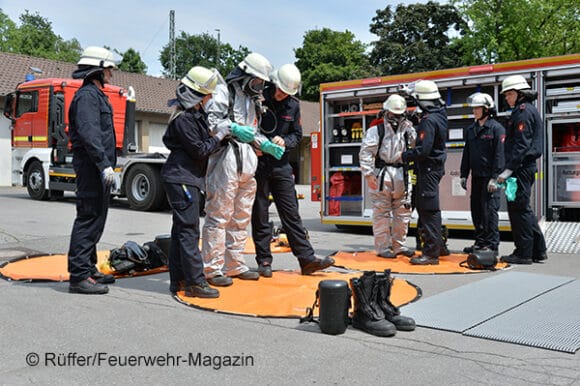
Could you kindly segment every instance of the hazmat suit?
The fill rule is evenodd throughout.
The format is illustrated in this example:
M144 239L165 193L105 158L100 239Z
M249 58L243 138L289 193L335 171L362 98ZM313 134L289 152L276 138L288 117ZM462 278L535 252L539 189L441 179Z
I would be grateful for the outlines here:
M240 125L254 127L253 140L244 139L248 144L232 135L227 145L209 157L206 179L206 216L202 236L202 252L205 274L210 284L221 285L228 285L232 283L224 280L223 284L216 284L217 279L224 276L255 280L259 278L258 272L250 272L242 254L248 235L247 228L251 218L251 213L256 191L256 183L254 176L258 162L255 148L272 153L279 158L283 155L285 149L274 144L261 134L258 129L261 111L262 88L253 89L251 83L256 79L256 75L243 70L241 64L226 77L226 85L218 85L207 109L211 133L216 132L224 125L230 125L234 122ZM269 80L268 75L271 70L271 65L268 71L263 71L262 81Z
M405 247L408 227L411 215L410 203L411 191L411 185L406 175L400 155L407 149L415 145L416 133L410 121L401 117L394 119L388 119L386 113L383 121L377 125L369 128L366 132L361 145L359 156L361 171L366 180L369 187L373 210L373 229L375 249L379 256L393 258L398 254L412 255L413 252ZM384 135L380 144L379 139L379 125L383 125Z

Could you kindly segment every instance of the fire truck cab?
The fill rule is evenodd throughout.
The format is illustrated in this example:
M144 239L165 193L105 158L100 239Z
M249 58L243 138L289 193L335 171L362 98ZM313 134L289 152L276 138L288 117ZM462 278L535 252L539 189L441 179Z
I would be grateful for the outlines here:
M12 184L26 186L30 197L37 200L62 197L65 191L75 191L75 175L72 165L72 153L68 133L68 110L75 93L82 86L82 80L58 78L47 78L27 81L18 85L15 91L6 97L4 112L5 117L11 120L12 158ZM157 210L164 206L166 199L159 172L161 166L165 161L165 156L161 154L142 154L136 153L134 133L135 121L135 94L130 86L128 90L107 84L103 90L108 97L113 109L116 135L118 159L115 169L117 181L116 188L112 192L114 196L126 197L133 208L141 210Z

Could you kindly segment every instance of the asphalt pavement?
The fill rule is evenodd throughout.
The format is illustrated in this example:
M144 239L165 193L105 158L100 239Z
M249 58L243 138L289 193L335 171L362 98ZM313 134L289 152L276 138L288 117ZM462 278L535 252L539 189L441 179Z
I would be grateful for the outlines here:
M269 384L276 385L305 384L506 385L580 385L580 355L463 336L455 333L419 327L413 332L398 332L393 338L379 338L349 327L344 334L336 336L322 334L315 324L299 324L297 319L263 318L229 315L200 310L180 304L170 296L168 273L118 280L103 297L68 294L68 283L50 282L34 283L0 280L0 384L12 385L23 384ZM75 212L74 195L66 194L63 200L43 202L30 200L24 188L0 187L0 263L22 256L38 253L66 253ZM125 200L115 200L111 207L106 228L98 249L103 250L121 246L127 240L143 243L170 232L171 215L170 211L149 213L130 210ZM320 224L318 203L309 202L308 186L297 186L307 197L300 202L301 215L318 255L325 255L339 250L372 249L372 236L367 230L338 230L332 225ZM420 287L423 298L501 273L491 272L476 274L436 275L396 275ZM565 254L550 254L547 263L513 267L518 271L580 278L580 256ZM274 255L274 269L298 269L298 263L290 253ZM458 251L472 242L452 233L449 248ZM501 244L500 253L507 254L513 250L513 243L506 241ZM253 255L246 255L249 267L256 267ZM277 221L276 210L271 206L271 218ZM414 246L413 238L407 244Z

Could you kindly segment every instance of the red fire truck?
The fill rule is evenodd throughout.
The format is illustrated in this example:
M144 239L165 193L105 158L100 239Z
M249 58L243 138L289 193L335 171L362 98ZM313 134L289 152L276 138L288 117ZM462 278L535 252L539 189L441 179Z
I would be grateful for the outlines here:
M26 186L31 199L42 200L63 196L64 191L75 191L75 175L72 165L72 155L68 132L68 110L74 95L82 84L81 80L54 78L27 81L18 85L15 91L7 96L3 114L12 121L12 184ZM117 143L118 161L115 169L117 182L117 188L112 191L114 196L127 197L131 207L140 210L156 210L162 208L166 202L165 194L160 177L160 169L166 158L161 154L144 154L135 152L135 99L133 89L125 90L116 86L106 85L104 91L113 107Z
M580 208L580 54L416 73L321 84L321 131L311 134L311 198L321 202L321 219L323 223L342 225L372 225L372 207L367 187L361 175L358 159L360 144L365 131L380 110L388 95L399 92L405 86L422 79L429 79L436 82L446 103L449 120L447 147L446 173L440 184L443 223L449 228L473 229L468 201L471 193L460 188L460 165L464 141L463 130L474 121L471 109L466 103L467 97L476 91L488 93L494 98L498 112L498 120L504 124L509 113L504 99L500 94L502 80L511 75L519 74L525 77L539 95L536 105L545 123L545 152L538 162L537 182L534 186L532 205L539 218L555 219L567 217L577 219ZM504 198L500 211L500 230L510 230ZM413 101L407 97L408 106L413 109ZM413 215L412 226L416 226L416 214Z

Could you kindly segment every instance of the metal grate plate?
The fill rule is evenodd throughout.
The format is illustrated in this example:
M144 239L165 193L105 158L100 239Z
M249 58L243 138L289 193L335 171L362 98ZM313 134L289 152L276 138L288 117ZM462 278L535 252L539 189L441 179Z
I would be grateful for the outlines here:
M510 311L498 316L464 332L464 335L489 339L543 348L571 353L575 353L580 347L580 280L575 280L542 295Z
M580 253L580 223L568 222L546 222L544 232L547 248L549 252L554 253L572 254L579 255Z
M457 332L462 332L488 320L554 288L575 280L575 278L543 275L531 273L517 272L502 272L495 276L426 298L403 307L402 313L415 319L417 325L432 328Z

